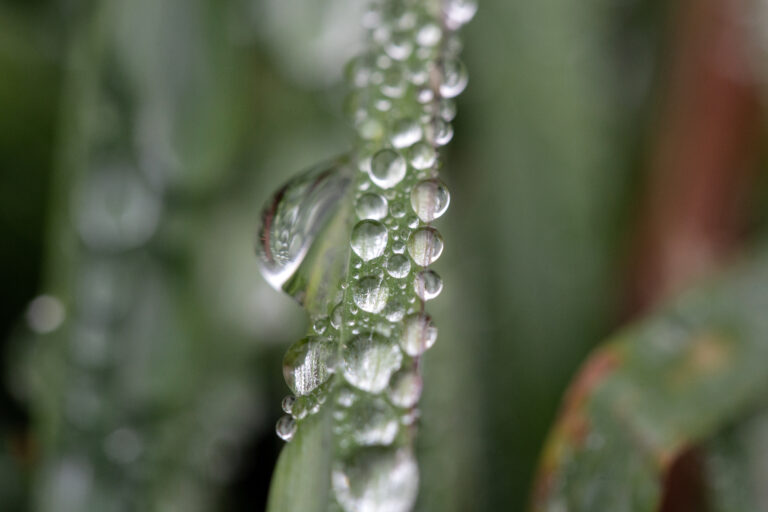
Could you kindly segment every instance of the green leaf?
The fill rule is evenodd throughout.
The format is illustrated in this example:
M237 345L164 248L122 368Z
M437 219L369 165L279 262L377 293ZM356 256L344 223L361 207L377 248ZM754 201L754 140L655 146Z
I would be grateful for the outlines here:
M713 436L757 406L764 399L768 378L764 368L768 355L768 297L762 292L768 276L768 255L764 250L757 259L713 283L693 289L637 325L625 331L593 354L569 390L563 411L552 432L544 454L532 510L573 512L603 510L639 512L657 510L665 474L682 451Z

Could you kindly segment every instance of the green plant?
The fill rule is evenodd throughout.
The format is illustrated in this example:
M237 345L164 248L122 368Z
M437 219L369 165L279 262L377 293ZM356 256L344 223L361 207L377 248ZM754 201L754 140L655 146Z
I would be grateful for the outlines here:
M467 70L458 58L461 45L455 32L475 14L476 4L470 0L429 1L385 0L373 2L365 15L370 50L350 62L346 73L352 89L345 106L359 137L353 153L304 173L280 189L264 210L258 248L263 273L271 284L295 297L311 315L311 332L287 351L283 364L284 378L293 393L282 402L286 415L277 422L277 434L288 442L278 462L270 495L270 511L370 510L406 511L412 508L418 492L418 472L414 449L421 386L420 358L437 340L437 328L425 310L425 303L441 294L443 282L430 266L443 252L443 237L431 224L447 210L450 199L446 186L438 179L439 148L452 140L453 100L467 85Z

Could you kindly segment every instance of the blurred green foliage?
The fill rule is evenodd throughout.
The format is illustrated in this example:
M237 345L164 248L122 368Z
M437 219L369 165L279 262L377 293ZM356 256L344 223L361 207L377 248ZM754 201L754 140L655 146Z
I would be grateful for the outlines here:
M3 306L0 312L7 368L0 415L0 503L5 510L148 510L261 509L280 443L272 431L285 391L279 369L284 348L304 331L300 308L272 291L259 277L251 250L259 212L269 194L296 171L348 149L352 134L341 118L341 66L359 45L358 12L349 0L203 0L7 1L0 3L0 217L4 246L2 257ZM419 450L422 484L419 511L522 510L528 498L538 454L565 386L588 351L615 326L623 249L639 195L647 133L661 85L668 6L662 1L487 1L463 34L471 84L461 99L444 177L452 192L452 207L444 222L447 249L437 267L448 286L432 309L442 337L424 362L425 382ZM760 416L714 439L706 466L724 478L761 474L737 454L765 448ZM38 292L54 296L64 305L66 319L52 334L31 333L22 312ZM127 245L121 215L147 195L156 212L149 226ZM109 189L77 225L90 179L117 169L122 181ZM745 510L737 498L717 493L721 511ZM138 183L138 197L126 193L128 185ZM109 239L110 229L123 229L123 237ZM767 211L764 191L755 210ZM83 411L96 402L92 421ZM92 362L100 352L110 364ZM125 455L125 442L139 449Z

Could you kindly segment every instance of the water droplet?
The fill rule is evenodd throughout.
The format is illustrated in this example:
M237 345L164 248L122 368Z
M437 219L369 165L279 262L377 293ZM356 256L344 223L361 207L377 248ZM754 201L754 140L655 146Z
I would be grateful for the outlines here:
M442 31L439 26L433 23L427 23L419 29L416 35L416 40L419 45L425 47L434 47L439 43L442 36Z
M451 121L455 118L457 111L456 105L454 101L448 98L444 98L440 100L439 109L439 113L441 118L447 122Z
M332 486L336 499L344 512L408 512L415 503L418 490L418 466L412 453L405 449L380 448L376 447L358 450L344 461L335 465L332 474Z
M453 98L459 95L466 88L468 81L468 72L463 62L458 59L448 59L442 62L442 66L443 78L439 88L440 94L443 98Z
M432 270L420 271L414 280L414 288L417 295L421 300L426 301L436 298L441 292L443 288L443 284L442 280L438 274Z
M401 254L405 252L405 244L402 242L396 242L392 244L392 252L396 254Z
M296 397L292 395L288 395L284 397L281 405L283 410L286 414L291 414L294 405L296 401Z
M353 298L358 307L364 311L371 313L378 313L382 311L386 305L389 292L388 288L380 278L373 276L368 276L361 279L355 286L353 293Z
M437 329L428 315L418 314L414 314L406 318L404 328L400 340L400 344L403 350L409 355L415 357L420 355L433 346L437 338Z
M393 66L384 73L383 81L380 87L381 92L386 96L392 98L400 98L404 95L407 88L407 83L405 79L402 66L398 65L399 66Z
M402 278L408 275L410 268L410 260L402 254L395 254L388 259L386 266L387 271L393 278Z
M384 49L391 58L400 61L407 59L411 54L413 50L412 34L408 31L398 32L392 33L389 41L384 45Z
M396 201L398 202L393 202L390 206L390 214L395 218L400 218L404 216L406 212L406 208L401 201Z
M370 173L371 180L377 185L382 188L391 188L401 181L405 176L407 168L405 161L398 153L390 149L383 149L378 152L372 157Z
M337 330L341 327L343 311L343 306L341 302L334 307L330 316L330 322L332 327Z
M393 125L392 130L391 143L396 148L404 148L412 145L420 140L422 136L422 128L415 120L406 118L397 120Z
M294 418L288 415L284 415L278 420L276 424L276 432L278 436L286 442L290 442L293 438L296 432L297 428L297 424Z
M417 101L422 104L426 104L431 102L434 98L434 93L432 89L428 87L423 87L418 91L417 96Z
M365 220L358 223L353 229L351 237L351 246L353 251L362 259L366 261L376 258L382 255L386 249L388 238L388 230L382 223L372 220Z
M304 288L303 279L295 279L314 241L325 229L339 212L343 197L350 190L351 178L350 169L340 160L330 165L317 166L287 183L271 199L262 214L262 223L257 244L257 251L262 273L267 281L276 289L286 291L298 299L302 299Z
M404 317L405 313L405 308L401 302L397 300L393 300L388 303L386 308L384 312L385 318L391 322L399 322Z
M343 437L352 438L357 446L388 446L394 441L399 430L398 414L394 407L381 398L376 397L358 401L347 410L340 427L340 433Z
M335 351L335 344L330 339L314 337L307 337L292 345L285 354L283 361L283 375L288 386L296 396L306 395L323 383L329 378L334 369L333 364L336 356Z
M444 245L440 233L435 229L431 227L423 227L413 232L408 241L408 251L411 257L417 265L425 267L438 259L442 253Z
M156 231L161 211L161 200L144 182L136 171L127 166L114 166L110 168L105 168L88 176L86 181L80 185L73 198L73 217L77 231L84 243L93 249L117 252L139 247L148 241Z
M344 363L344 375L348 382L361 390L373 393L379 393L385 388L392 374L400 367L402 360L402 354L398 346L392 344L386 339L375 333L366 333L355 337L346 344Z
M471 20L477 11L478 7L477 0L448 0L443 5L443 10L445 17L445 24L452 30L456 30Z
M48 295L40 295L30 302L27 308L26 317L29 326L35 333L42 334L53 332L64 322L66 316L65 309L62 303L58 298Z
M409 408L413 407L417 404L422 392L422 380L420 375L412 369L404 369L395 373L392 377L387 393L391 402L397 406L404 408Z
M431 222L444 214L449 205L450 199L450 195L445 184L438 180L426 180L419 183L411 190L411 205L414 211L423 222Z
M388 207L387 200L379 194L371 193L366 193L359 197L356 203L356 211L359 218L362 219L380 220L387 216Z
M426 142L418 142L409 148L408 153L409 160L412 166L416 169L421 170L429 168L433 166L438 155L432 145Z
M453 129L450 123L448 123L441 118L435 118L428 126L427 138L435 144L439 146L446 145L453 138Z
M316 334L322 335L326 330L328 326L328 317L322 316L324 317L317 318L313 323L313 329Z

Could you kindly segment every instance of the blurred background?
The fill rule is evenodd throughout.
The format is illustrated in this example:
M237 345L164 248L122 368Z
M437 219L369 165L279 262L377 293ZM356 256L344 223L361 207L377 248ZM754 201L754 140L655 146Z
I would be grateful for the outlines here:
M305 331L307 319L296 303L272 290L258 273L253 248L260 209L273 190L299 170L350 149L355 135L342 117L344 63L362 47L361 1L345 0L0 0L0 240L2 379L0 390L0 507L3 511L262 510L280 443L273 429L286 388L281 375L282 352ZM436 266L448 286L431 308L442 337L424 361L425 380L419 453L422 481L418 511L523 510L540 449L566 386L591 348L620 326L696 278L717 269L764 237L768 212L764 103L768 70L768 4L763 0L481 1L480 11L463 33L471 84L461 98L443 177L452 192L452 205L442 224L447 250Z

